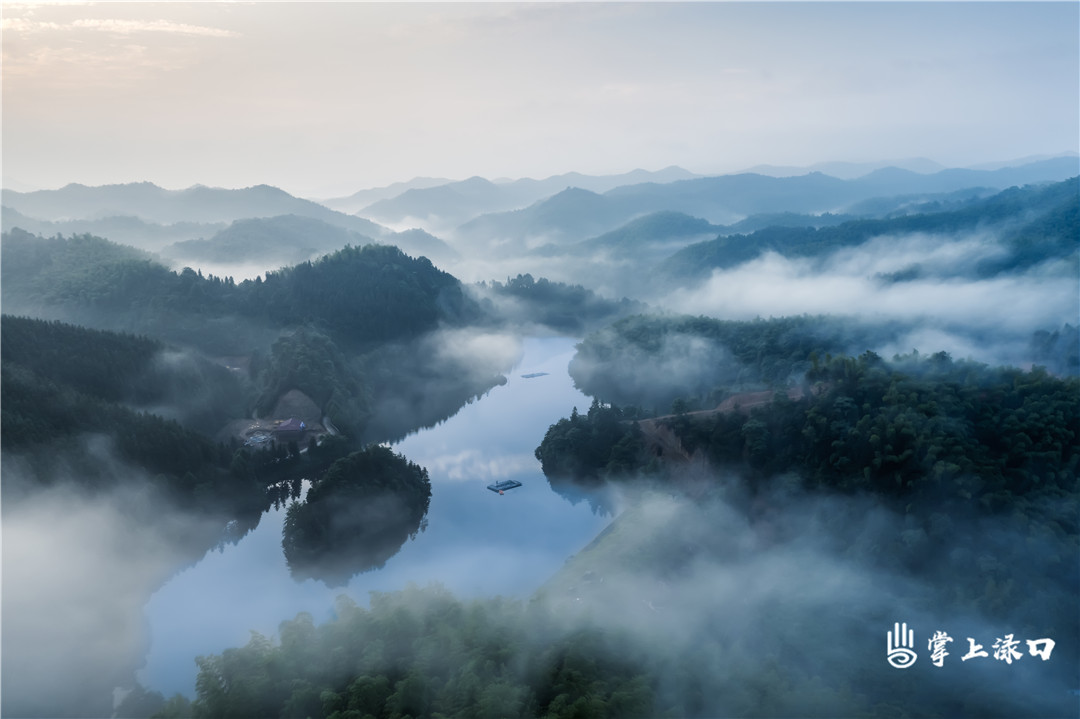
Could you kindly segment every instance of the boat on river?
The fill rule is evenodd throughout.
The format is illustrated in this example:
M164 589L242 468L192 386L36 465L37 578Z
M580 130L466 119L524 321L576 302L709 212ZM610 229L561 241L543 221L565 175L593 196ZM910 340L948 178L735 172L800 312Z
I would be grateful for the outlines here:
M504 491L522 486L522 483L515 480L503 480L498 482L488 485L488 489L499 494L503 494Z

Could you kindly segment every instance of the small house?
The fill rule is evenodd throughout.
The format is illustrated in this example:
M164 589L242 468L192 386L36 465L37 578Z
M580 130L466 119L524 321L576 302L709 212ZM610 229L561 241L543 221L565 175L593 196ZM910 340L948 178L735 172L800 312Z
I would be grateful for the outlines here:
M273 431L275 441L279 442L300 441L304 436L307 426L305 422L296 418L291 418L282 422L275 427Z

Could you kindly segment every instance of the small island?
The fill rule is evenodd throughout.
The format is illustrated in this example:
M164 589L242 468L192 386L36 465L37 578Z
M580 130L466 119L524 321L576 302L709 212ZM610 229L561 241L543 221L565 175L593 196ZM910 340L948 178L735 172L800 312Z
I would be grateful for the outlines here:
M304 501L290 504L283 528L282 546L291 572L296 579L316 578L332 586L343 586L354 574L382 567L388 559L398 552L407 539L415 536L423 527L431 496L431 487L427 470L384 446L372 445L334 462L321 478L313 484Z

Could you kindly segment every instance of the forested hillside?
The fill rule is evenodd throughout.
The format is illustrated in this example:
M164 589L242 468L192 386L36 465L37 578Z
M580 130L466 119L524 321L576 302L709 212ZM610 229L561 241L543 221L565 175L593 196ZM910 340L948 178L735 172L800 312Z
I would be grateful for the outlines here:
M307 322L334 334L337 340L363 345L413 335L436 328L439 321L460 322L472 317L476 311L455 278L437 269L426 258L412 259L393 246L347 247L317 260L282 269L239 283L228 277L205 276L190 269L175 273L136 251L91 236L40 238L16 231L3 237L3 300L6 311L67 320L90 326L153 334L222 354L238 354L267 343L268 335L276 329Z
M974 267L949 267L950 274L961 276L989 276L1001 272L1022 269L1039 262L1062 259L1077 263L1075 232L1080 194L1080 177L1058 183L1006 190L991 197L939 212L924 212L881 219L852 220L833 226L773 226L760 229L748 235L736 234L723 236L687 247L671 256L660 268L662 275L671 281L705 277L714 269L733 267L770 251L790 257L818 257L842 247L857 246L875 237L919 233L946 235L995 227L1002 231L1000 242L1009 255L999 260Z
M170 357L167 349L153 340L85 329L66 325L5 316L0 319L3 379L0 389L3 419L0 428L6 466L13 470L5 484L5 499L13 501L36 486L70 481L82 489L103 490L123 481L116 463L125 463L147 474L151 482L183 505L195 504L213 512L258 512L265 507L265 491L253 478L230 470L234 448L214 443L207 435L206 426L215 427L245 399L245 391L227 371L190 358ZM185 419L184 425L154 412L163 412Z
M1001 676L999 689L975 696L944 683L930 683L905 705L929 716L1066 716L1075 702L1068 690L1080 661L1071 638L1080 635L1073 599L1080 588L1080 379L1055 377L1038 367L1030 371L952 360L946 353L897 357L889 362L868 351L858 357L813 355L796 392L778 391L765 402L756 394L734 395L714 410L687 412L695 398L675 401L675 415L644 420L635 409L599 404L552 425L535 453L552 485L611 483L637 492L650 487L683 498L656 517L658 500L641 500L551 582L546 598L565 606L567 592L594 606L610 606L628 586L639 590L660 615L699 617L694 646L738 646L739 664L757 678L778 664L799 675L791 656L817 657L808 671L817 688L812 702L798 704L807 714L889 716L906 679L873 670L885 654L850 634L852 624L874 624L898 613L920 617L919 631L943 617L970 628L983 623L991 633L1060 634L1052 667L1027 665L1021 679ZM793 586L775 581L768 572L791 561L784 576L813 594L818 582L850 582L849 571L882 583L880 589L848 587L847 592L826 592L828 604L789 596ZM735 713L786 715L807 689L785 684L766 705L753 698ZM740 690L681 706L688 717L729 711ZM1014 702L1007 692L1026 683L1043 686L1038 706ZM687 598L704 586L722 588L708 609ZM721 587L751 571L743 600ZM734 670L730 659L701 656L701 665ZM851 652L821 653L821 642L845 641ZM701 675L697 666L684 666L683 679ZM740 614L741 629L729 623L732 611Z
M839 356L820 361L815 352L797 400L778 390L772 401L741 411L737 393L719 410L687 414L685 410L652 422L670 427L687 453L699 453L714 466L730 466L763 478L788 473L800 474L808 486L947 501L971 500L988 509L1003 510L1028 494L1061 497L1077 492L1080 463L1080 380L1055 378L1040 368L1027 372L1012 368L991 368L969 361L955 362L946 354L897 356L891 363L868 351L857 358ZM549 475L593 477L643 468L652 458L633 413L595 403L588 413L553 425L537 453Z

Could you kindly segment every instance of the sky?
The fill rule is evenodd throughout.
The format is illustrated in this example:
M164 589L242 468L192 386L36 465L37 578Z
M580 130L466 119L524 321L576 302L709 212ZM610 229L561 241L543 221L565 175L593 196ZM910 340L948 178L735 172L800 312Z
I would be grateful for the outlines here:
M545 177L570 171L604 174L677 165L702 174L733 172L760 164L787 165L925 157L951 167L1080 150L1080 7L1079 3L484 3L89 3L40 4L4 2L3 7L3 186L18 190L147 181L175 190L193 185L243 187L266 183L303 197L328 198L416 177Z

